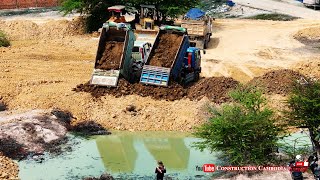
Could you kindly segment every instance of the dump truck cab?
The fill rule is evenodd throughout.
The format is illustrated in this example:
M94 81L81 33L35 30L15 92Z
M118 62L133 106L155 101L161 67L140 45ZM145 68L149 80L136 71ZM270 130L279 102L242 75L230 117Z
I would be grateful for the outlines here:
M186 52L185 55L184 59L183 64L181 75L181 84L185 85L193 81L197 81L199 79L201 71L201 55L200 51L201 49L194 47L189 47Z
M142 41L135 41L134 46L132 52L133 61L136 62L142 63L142 64L146 63L146 62L151 51L151 43Z
M111 12L111 18L107 21L112 22L119 23L123 23L127 22L124 15L126 14L125 6L121 5L118 5L114 6L108 7L107 11L108 10L110 14Z

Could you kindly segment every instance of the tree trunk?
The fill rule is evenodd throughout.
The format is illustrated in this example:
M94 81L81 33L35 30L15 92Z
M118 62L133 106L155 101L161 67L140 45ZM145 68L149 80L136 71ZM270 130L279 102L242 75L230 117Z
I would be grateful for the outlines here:
M316 136L314 131L312 130L314 129L309 128L309 131L310 137L314 147L314 151L317 152L318 157L320 157L320 142L315 139L315 135Z

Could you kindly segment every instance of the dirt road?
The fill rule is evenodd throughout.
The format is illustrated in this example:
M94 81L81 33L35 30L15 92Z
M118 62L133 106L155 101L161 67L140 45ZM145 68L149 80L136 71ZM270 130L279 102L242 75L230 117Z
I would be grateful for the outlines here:
M271 12L275 12L289 15L306 19L312 19L319 20L320 18L320 13L319 11L315 11L304 7L298 6L294 4L286 2L271 0L233 0L235 3L241 5L259 9L266 10Z
M300 62L316 59L319 53L319 49L306 46L293 38L293 35L298 31L307 27L318 27L320 24L320 20L300 20L287 22L240 20L217 20L215 23L215 31L213 35L213 38L210 43L210 47L204 57L202 64L203 71L202 76L208 77L215 76L223 76L232 77L241 82L246 82L256 76L259 76L271 69L278 69L289 68Z
M0 97L8 106L9 110L22 111L34 109L48 109L56 107L71 111L78 122L91 119L102 124L107 128L122 130L157 130L188 131L192 130L192 126L202 123L207 116L206 105L210 102L205 98L199 101L191 101L186 98L174 101L158 100L136 95L125 96L117 98L109 95L104 96L99 99L93 99L89 93L71 91L76 86L89 80L93 69L98 40L88 35L82 35L72 36L58 32L55 28L62 29L53 22L49 22L36 25L26 21L10 21L10 23L0 23L2 27L12 40L12 46L8 48L0 48ZM203 70L202 76L229 76L244 82L262 74L270 69L289 68L297 63L302 63L299 67L303 66L306 59L312 60L317 55L315 49L310 49L294 39L293 34L300 29L315 26L320 22L303 20L288 22L255 21L249 20L217 20L216 25L216 32L202 64ZM130 105L135 105L136 111L131 112L125 110ZM315 66L312 72L319 72L320 66ZM45 28L46 23L52 28ZM43 35L42 29L46 30ZM310 71L307 68L306 73Z

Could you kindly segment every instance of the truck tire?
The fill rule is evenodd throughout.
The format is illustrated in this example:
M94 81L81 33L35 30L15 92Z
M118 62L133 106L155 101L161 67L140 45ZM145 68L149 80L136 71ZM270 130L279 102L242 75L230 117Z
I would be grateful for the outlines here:
M198 72L197 71L194 75L194 82L195 82L199 81L200 77L200 73Z
M203 49L207 49L207 43L209 42L205 41L204 41L203 45Z

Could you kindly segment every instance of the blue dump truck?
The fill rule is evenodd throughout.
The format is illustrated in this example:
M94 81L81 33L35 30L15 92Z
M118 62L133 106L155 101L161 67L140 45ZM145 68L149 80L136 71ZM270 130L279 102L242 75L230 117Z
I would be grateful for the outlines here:
M201 72L201 58L200 49L195 47L190 46L189 38L187 32L185 28L173 26L162 26L157 37L147 61L147 62L143 67L142 72L140 78L140 83L167 87L170 81L175 81L182 85L185 85L193 81L197 81Z
M134 45L135 37L130 25L122 23L107 22L103 26L101 31L97 53L94 68L90 82L90 84L101 86L105 86L116 87L118 83L118 79L122 76L128 81L132 81L131 71L132 61L132 50Z

